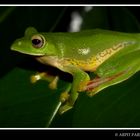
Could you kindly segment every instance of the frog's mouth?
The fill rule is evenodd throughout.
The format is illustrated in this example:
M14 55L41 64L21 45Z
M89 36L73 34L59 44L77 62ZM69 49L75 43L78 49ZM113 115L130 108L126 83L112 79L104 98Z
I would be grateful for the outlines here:
M43 52L38 51L35 49L33 49L27 45L25 44L27 43L23 43L20 39L17 39L12 45L10 49L13 51L19 52L20 53L29 55L34 56L42 56L46 55L42 53Z
M20 52L18 53L26 54L31 56L38 57L44 56L44 54L42 54L40 53L41 54L37 53L39 54L33 53L29 53L29 51L24 50L20 49L22 50L18 49L16 49L13 45L11 48L12 51Z

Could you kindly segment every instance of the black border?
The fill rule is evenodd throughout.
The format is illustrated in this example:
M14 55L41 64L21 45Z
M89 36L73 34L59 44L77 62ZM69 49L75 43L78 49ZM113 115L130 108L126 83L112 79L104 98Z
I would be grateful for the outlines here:
M42 4L49 4L47 5L53 4L57 5L62 4L60 5L67 4L71 5L74 4L82 5L85 4L108 4L108 5L113 4L140 4L140 1L136 0L116 0L110 1L112 0L64 0L66 1L62 0L0 0L0 5L7 4L9 5L14 4L35 4L33 5Z
M31 138L40 139L41 137L47 139L80 139L80 138L85 139L83 138L89 139L87 138L93 139L98 138L96 139L105 138L117 138L115 139L121 138L136 137L140 138L140 130L130 130L126 129L116 130L115 129L111 130L106 130L100 129L102 130L88 129L73 129L75 130L69 129L35 129L28 130L18 129L14 130L16 129L6 130L0 130L0 133L1 137L8 138L10 137L10 139L13 138L19 138L17 139L24 138Z

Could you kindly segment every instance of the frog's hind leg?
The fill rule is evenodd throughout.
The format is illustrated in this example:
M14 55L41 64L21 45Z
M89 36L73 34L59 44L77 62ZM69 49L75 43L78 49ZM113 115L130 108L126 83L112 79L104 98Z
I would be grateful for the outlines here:
M99 77L94 79L90 81L89 82L86 86L85 89L85 91L87 91L89 96L93 96L98 93L100 93L98 92L110 86L117 84L126 80L136 73L136 72L140 70L139 61L135 63L134 64L129 66L126 70L122 70L121 72L115 73L113 75L104 77ZM125 63L122 64L125 65Z
M129 76L125 73L129 73L129 71L127 70L125 71L121 72L115 75L109 77L101 78L98 77L93 80L89 81L89 82L85 88L85 91L87 91L88 95L91 97L98 93L100 92L98 91L100 91L107 87L121 82L129 78L132 74L129 74ZM124 80L121 80L122 79Z
M135 51L131 52L131 50L129 53L129 47L132 47L130 46L129 46L126 51L128 51L128 52L124 54L124 52L120 52L114 55L97 68L96 73L96 75L100 78L97 78L89 82L85 88L85 90L90 94L88 95L92 96L96 94L103 89L112 85L114 85L123 81L129 78L137 72L140 71L140 59L139 54L140 56L140 51Z

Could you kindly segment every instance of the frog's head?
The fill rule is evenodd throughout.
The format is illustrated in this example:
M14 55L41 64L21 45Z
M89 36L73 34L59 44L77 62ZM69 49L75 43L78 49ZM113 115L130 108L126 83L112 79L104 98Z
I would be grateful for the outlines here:
M42 56L46 55L53 56L57 54L57 49L56 49L54 44L50 42L53 42L48 39L46 40L45 36L41 35L43 34L38 33L36 29L32 27L30 27L26 29L24 37L16 40L12 45L11 48L11 50L17 51L24 54L27 54L35 56Z

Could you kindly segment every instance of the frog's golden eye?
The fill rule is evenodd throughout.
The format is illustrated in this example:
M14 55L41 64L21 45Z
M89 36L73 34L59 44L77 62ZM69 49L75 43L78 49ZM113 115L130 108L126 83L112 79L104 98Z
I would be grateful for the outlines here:
M32 42L32 46L36 48L42 48L44 46L45 42L45 40L43 36L41 35L35 35L33 36L32 36L31 40Z

